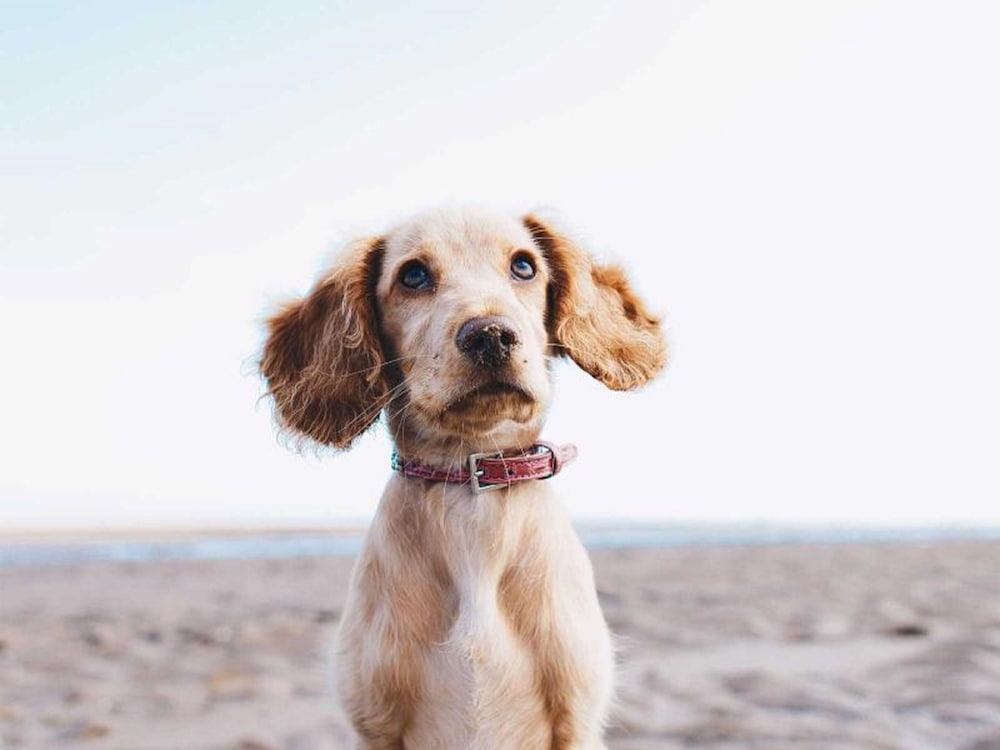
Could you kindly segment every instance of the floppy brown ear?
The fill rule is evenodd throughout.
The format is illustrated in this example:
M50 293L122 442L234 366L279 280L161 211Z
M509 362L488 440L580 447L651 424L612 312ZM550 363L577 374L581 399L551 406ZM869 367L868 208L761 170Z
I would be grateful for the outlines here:
M268 334L259 369L267 382L280 426L322 445L345 449L377 420L387 394L374 291L382 263L383 243L378 239L359 242L348 248L331 271L320 279L305 298L286 305L268 320Z
M659 373L666 363L666 347L658 318L651 314L630 287L624 271L616 266L600 266L590 256L571 241L530 214L522 220L547 260L550 274L547 320L550 341L560 355L568 355L585 371L613 390L629 390L642 386Z

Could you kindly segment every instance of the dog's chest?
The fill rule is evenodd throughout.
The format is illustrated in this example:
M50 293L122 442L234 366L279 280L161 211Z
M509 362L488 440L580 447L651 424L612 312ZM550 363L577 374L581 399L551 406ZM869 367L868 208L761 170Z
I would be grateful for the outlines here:
M534 736L544 724L544 706L538 692L538 666L535 653L522 635L520 618L540 615L510 608L511 571L523 565L525 531L532 520L511 502L503 508L497 503L466 509L466 513L450 520L447 558L456 613L441 641L427 652L418 722L412 728L415 747L514 748L540 746L543 738Z

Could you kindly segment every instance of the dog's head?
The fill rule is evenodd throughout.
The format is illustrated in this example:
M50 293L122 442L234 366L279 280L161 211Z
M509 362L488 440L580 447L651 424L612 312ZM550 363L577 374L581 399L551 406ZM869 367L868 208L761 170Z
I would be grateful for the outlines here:
M272 317L261 363L281 426L317 443L345 449L386 410L397 441L404 435L409 443L459 443L474 450L516 447L531 443L537 436L550 398L549 359L565 355L613 390L641 387L665 366L666 350L657 320L634 294L620 268L598 265L571 241L531 215L516 221L464 210L429 213L403 224L385 235L353 244L304 299L289 304Z

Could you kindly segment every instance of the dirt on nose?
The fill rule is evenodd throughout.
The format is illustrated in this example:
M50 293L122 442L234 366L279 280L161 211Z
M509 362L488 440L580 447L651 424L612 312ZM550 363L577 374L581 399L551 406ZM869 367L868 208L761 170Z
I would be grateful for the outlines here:
M456 336L456 344L459 350L477 366L487 369L497 369L504 366L510 359L512 350L520 343L513 322L498 316L471 319L462 325Z

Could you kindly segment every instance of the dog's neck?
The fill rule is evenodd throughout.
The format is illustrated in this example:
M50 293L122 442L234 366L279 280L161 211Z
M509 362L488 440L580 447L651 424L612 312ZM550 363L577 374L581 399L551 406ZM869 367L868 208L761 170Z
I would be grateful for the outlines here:
M396 418L390 413L388 419L396 453L408 460L446 471L459 470L468 466L468 456L477 453L515 453L524 451L538 440L541 432L542 420L527 424L510 421L502 422L491 432L481 435L454 435L435 433L422 429L411 421L404 418Z

